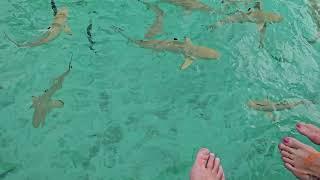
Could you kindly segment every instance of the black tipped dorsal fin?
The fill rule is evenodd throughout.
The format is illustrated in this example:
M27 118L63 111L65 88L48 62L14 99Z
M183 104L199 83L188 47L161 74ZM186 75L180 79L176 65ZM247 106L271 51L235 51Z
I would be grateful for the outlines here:
M256 10L262 10L262 6L260 1L259 1L257 2L256 2L253 8Z

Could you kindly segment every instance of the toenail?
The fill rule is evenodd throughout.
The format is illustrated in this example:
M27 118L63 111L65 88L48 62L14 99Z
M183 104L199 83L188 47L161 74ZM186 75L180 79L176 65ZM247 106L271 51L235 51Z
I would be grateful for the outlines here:
M285 143L289 143L289 138L287 137L283 139L284 144Z
M296 126L297 128L301 128L302 126L299 122Z

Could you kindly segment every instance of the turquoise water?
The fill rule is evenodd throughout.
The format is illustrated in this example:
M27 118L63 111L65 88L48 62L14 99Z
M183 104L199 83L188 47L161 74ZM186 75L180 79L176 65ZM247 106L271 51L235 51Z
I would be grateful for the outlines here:
M0 120L0 162L16 164L16 169L1 178L8 180L54 180L58 179L101 180L141 180L166 179L177 180L188 179L188 174L196 152L200 147L207 147L221 157L227 179L291 179L295 178L284 168L276 146L284 136L293 136L306 143L310 142L295 132L295 123L301 121L319 125L319 105L300 106L288 111L276 112L276 122L264 114L248 108L245 104L251 99L270 99L278 101L290 98L305 99L317 97L319 86L319 44L309 45L304 36L310 38L316 34L316 26L308 12L307 2L302 0L289 1L279 0L265 0L263 6L265 10L276 12L284 16L284 21L279 24L268 25L264 49L257 48L259 35L254 24L240 24L228 25L211 32L204 30L203 25L211 24L224 16L199 12L189 13L178 7L166 4L160 6L166 12L164 32L157 39L181 39L185 36L191 37L195 44L207 46L218 50L222 57L217 61L196 61L188 70L179 71L183 56L170 53L159 53L130 44L121 36L108 30L111 25L122 27L127 35L141 39L153 20L154 14L142 4L134 0L80 1L70 1L56 0L57 6L67 5L70 12L69 24L73 31L73 36L63 34L56 40L46 45L32 48L18 48L4 38L0 41ZM38 1L9 0L0 2L0 29L19 41L29 40L39 36L48 26L53 18L50 2ZM65 104L63 108L53 110L46 118L45 127L36 129L32 125L32 96L39 96L60 75L67 69L71 54L73 54L73 68L64 81L63 88L56 93L52 99L62 99ZM94 52L89 49L85 30L91 18L93 25ZM209 5L220 8L219 1L201 0ZM281 61L271 56L283 57ZM248 6L241 6L245 11Z

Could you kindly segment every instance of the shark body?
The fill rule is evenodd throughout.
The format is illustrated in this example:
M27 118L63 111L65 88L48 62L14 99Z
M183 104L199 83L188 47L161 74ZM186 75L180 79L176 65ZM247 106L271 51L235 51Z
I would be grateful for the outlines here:
M33 42L19 43L12 39L7 35L5 34L8 39L17 46L20 47L33 47L42 45L47 43L57 38L61 33L63 31L69 34L70 35L72 34L70 29L67 24L68 10L68 9L64 7L58 10L56 15L54 17L53 21L51 25L43 36L43 37L38 40Z
M264 41L267 25L268 24L278 23L282 21L283 17L278 14L272 12L268 12L262 11L261 6L262 5L258 2L254 7L252 11L251 7L248 12L245 12L239 11L232 15L230 15L223 19L212 25L208 26L209 29L215 29L222 26L227 24L238 23L253 23L257 24L258 29L260 33L260 38L259 43L260 43L259 47L263 47L264 45L263 43Z
M50 88L44 91L46 92L40 96L33 96L32 99L32 106L35 110L34 109L33 120L33 126L37 129L41 123L42 128L45 124L45 120L46 116L52 109L57 108L61 108L64 106L64 102L61 100L52 100L52 96L59 90L61 89L65 78L70 72L72 68L71 64L72 58L69 64L68 70L56 78Z
M162 51L175 53L184 55L185 59L184 63L181 65L181 69L183 70L188 68L194 61L198 59L215 60L219 58L219 54L216 50L203 46L194 45L189 38L186 37L184 41L172 40L154 40L156 39L148 40L137 40L130 37L124 34L122 29L117 27L113 26L114 31L120 33L123 37L127 39L131 42L137 45L142 48L151 49L159 52Z
M306 104L306 102L305 100L301 100L293 102L285 102L287 101L279 102L273 102L269 100L265 100L261 101L257 100L250 100L247 105L251 108L258 111L270 112L287 110L292 109L299 105L304 104Z

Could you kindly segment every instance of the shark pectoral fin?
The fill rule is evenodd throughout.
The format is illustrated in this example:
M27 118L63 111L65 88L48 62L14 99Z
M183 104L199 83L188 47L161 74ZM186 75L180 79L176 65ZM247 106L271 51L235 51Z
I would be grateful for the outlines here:
M32 96L32 106L31 104L30 109L35 107L39 98L35 96Z
M191 57L187 57L186 56L185 61L181 66L181 70L185 70L186 69L193 63L193 59Z
M184 15L187 16L192 14L192 10L188 9L184 11Z
M51 100L49 105L50 109L57 108L62 108L64 106L64 102L61 100Z
M64 27L64 32L69 35L72 35L72 31L68 24L67 23Z
M263 48L264 46L264 41L266 32L267 24L265 23L262 23L258 24L258 29L260 33L259 46L259 48Z
M36 103L36 102L38 99L38 97L34 96L32 96L32 102L35 103Z
M276 115L271 112L266 112L267 117L271 119L272 121L276 121L277 119Z

